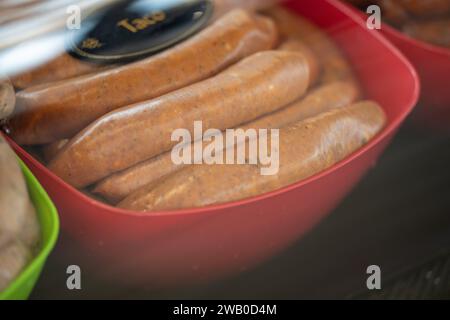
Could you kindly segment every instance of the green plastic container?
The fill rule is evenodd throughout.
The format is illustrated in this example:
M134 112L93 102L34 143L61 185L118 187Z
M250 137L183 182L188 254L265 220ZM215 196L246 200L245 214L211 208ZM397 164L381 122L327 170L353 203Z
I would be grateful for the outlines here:
M41 240L41 249L37 255L14 281L4 291L0 293L0 300L23 300L28 298L38 279L46 261L48 256L54 247L59 233L59 218L55 207L45 191L30 171L21 160L18 160L25 177L31 199L35 207L40 222L42 239Z

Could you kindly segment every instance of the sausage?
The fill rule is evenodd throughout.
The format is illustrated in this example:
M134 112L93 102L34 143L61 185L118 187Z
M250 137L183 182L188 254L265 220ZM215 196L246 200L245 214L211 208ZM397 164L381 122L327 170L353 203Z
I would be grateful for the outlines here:
M31 254L27 247L19 241L11 241L5 245L0 248L0 292L6 289L9 285L20 273L31 259Z
M351 104L358 98L359 94L358 88L351 83L337 82L328 85L324 85L314 90L302 99L284 108L269 115L262 117L247 124L242 127L243 130L254 129L273 129L284 127L290 123L305 119L335 108L340 108ZM186 165L178 165L174 164L171 158L171 153L167 152L157 157L141 163L126 170L115 174L98 183L93 191L105 198L112 203L116 203L137 190L166 176L182 169Z
M317 81L319 77L321 67L316 57L306 44L302 42L297 39L288 39L281 44L278 49L281 50L301 52L305 57L308 61L308 65L310 66L310 76L311 86L313 86Z
M19 74L11 78L13 84L16 89L21 90L34 86L50 83L96 72L100 70L113 67L100 64L92 63L78 59L67 53L62 53L49 61L38 66L28 71ZM64 47L61 47L58 52L64 52Z
M311 84L315 83L317 79L319 72L319 66L317 61L313 53L304 44L297 40L293 39L283 43L279 48L281 50L286 50L293 51L302 52L305 56L311 69ZM70 139L63 139L47 145L42 148L43 157L46 162L50 162L56 155L67 143ZM102 194L108 198L112 201L115 197L111 198L106 194L110 193L108 191L104 192L102 191L103 187L99 188L98 193ZM148 176L154 170L150 171L145 170L147 174L145 175ZM156 166L159 167L168 162L164 162ZM156 158L151 160L155 162L160 162ZM150 167L146 165L146 169L150 169ZM110 189L109 184L107 182L108 187L105 188Z
M289 11L283 7L277 6L263 12L274 20L278 28L280 35L283 40L293 39L298 39L311 49L318 59L322 69L322 73L319 82L322 83L327 83L344 80L347 81L354 80L352 68L340 50L326 34L312 23L306 19Z
M20 240L30 247L34 247L38 244L40 236L40 230L36 214L33 206L30 201L26 184L21 170L18 164L16 156L3 137L0 135L0 228L0 234L9 234L15 238Z
M430 43L439 46L450 48L450 19L442 19L444 20L426 21L414 22L408 23L403 26L403 32L416 39Z
M15 101L16 101L14 88L12 86L10 81L6 78L0 78L0 120L5 119L11 115L14 109L15 105Z
M294 101L304 94L309 84L309 67L303 55L297 52L279 51L267 51L255 54L241 61L217 76L184 88L148 102L133 105L108 114L91 125L74 138L68 144L49 165L50 169L65 181L76 187L84 187L117 172L170 150L176 143L170 141L172 133L177 129L184 128L190 130L192 136L194 121L203 120L203 131L212 128L222 130L233 127L274 111Z
M171 173L179 170L184 166L174 164L171 158L171 152L167 152L163 154L118 173L112 175L97 184L93 190L93 192L105 198L112 203L116 203L121 200L134 191L147 184L152 183ZM316 108L310 104L318 104L323 103L321 99L314 99L313 96L318 95L327 95L327 101L333 95L338 95L338 90L343 90L343 95L349 93L349 98L356 95L356 88L349 84L336 84L333 88L318 90L317 94L311 94L304 99L304 103L298 102L272 114L263 117L248 124L243 127L244 131L250 128L277 128L282 126L286 123L294 120L297 113L305 117L310 109ZM318 64L313 54L299 41L293 40L283 44L279 49L293 51L302 52L307 60L311 70L311 82L315 82L317 75ZM318 111L322 106L317 106Z
M345 108L336 109L294 124L280 130L280 166L278 174L270 176L262 176L258 165L201 165L191 166L166 178L159 184L143 188L128 197L118 205L119 208L137 211L153 211L200 207L242 199L270 192L289 185L312 176L334 165L365 144L381 130L385 123L385 115L381 108L374 102L364 101Z
M238 9L226 15L193 37L171 49L149 58L121 67L56 83L23 90L17 94L17 109L8 125L13 139L20 144L45 144L73 136L90 123L112 110L135 103L151 99L210 77L243 58L256 52L272 48L277 40L276 28L270 19L248 13Z
M400 5L408 12L416 17L421 18L429 18L443 16L450 14L450 1L448 0L397 0Z
M166 176L183 168L183 165L177 165L173 163L170 152L166 152L156 157L138 164L121 172L112 175L106 178L97 184L93 190L93 193L97 194L108 200L111 203L115 204L122 200L128 195L144 186L157 181Z

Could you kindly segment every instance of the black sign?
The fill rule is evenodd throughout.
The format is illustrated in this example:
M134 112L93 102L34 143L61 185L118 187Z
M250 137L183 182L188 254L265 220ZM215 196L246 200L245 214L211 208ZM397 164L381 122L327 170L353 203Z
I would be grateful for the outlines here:
M82 21L80 30L70 30L68 40L68 52L79 58L101 63L112 63L135 60L161 51L176 44L201 30L207 23L212 15L213 5L211 0L128 0L121 3L100 13L93 14Z

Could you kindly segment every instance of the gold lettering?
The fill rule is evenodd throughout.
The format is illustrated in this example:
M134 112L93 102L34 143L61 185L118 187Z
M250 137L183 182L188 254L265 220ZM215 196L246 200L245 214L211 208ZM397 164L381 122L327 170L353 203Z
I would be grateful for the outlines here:
M99 48L103 45L98 39L94 38L86 38L82 43L82 48L88 49L92 49Z
M132 25L128 22L128 19L123 19L117 23L117 25L123 27L131 32L136 33L138 30Z
M141 18L137 18L132 20L131 23L127 20L129 19L124 19L118 22L117 25L126 29L131 32L135 33L139 31L139 30L143 30L149 27L150 26L163 21L167 18L165 12L159 11L157 11L144 16Z

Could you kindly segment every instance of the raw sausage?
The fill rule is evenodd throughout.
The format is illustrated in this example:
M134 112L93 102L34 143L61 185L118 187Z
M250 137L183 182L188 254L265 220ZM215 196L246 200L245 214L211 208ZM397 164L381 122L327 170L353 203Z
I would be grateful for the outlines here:
M73 57L67 53L62 53L51 60L36 67L26 72L16 75L11 78L13 84L16 89L21 90L30 87L67 79L95 72L105 68L110 68L112 67L83 61ZM61 47L60 52L63 52L65 49Z
M311 87L317 82L320 73L321 67L315 55L309 48L306 44L302 42L297 39L289 39L284 42L279 46L278 50L284 50L297 52L301 52L305 57L308 61L310 68L310 75Z
M221 129L231 128L276 110L295 100L304 94L309 84L309 67L303 55L295 52L275 51L269 51L256 54L240 62L217 76L145 103L138 104L113 112L98 120L72 140L49 165L50 169L73 186L82 187L88 185L115 172L122 170L167 151L176 144L169 138L176 129L185 128L191 131L195 120L203 120L204 131L210 128Z
M311 85L315 83L317 79L319 72L320 65L319 67L317 60L312 52L304 44L297 40L291 40L283 43L279 48L281 50L286 50L300 52L303 54L308 61L308 65L310 66L310 77ZM56 155L67 143L70 139L63 139L47 145L42 149L45 162L50 162Z
M247 56L259 51L272 48L277 40L276 28L270 19L254 15L238 9L229 13L201 32L178 46L154 56L135 63L91 75L87 75L49 85L45 85L27 89L17 93L17 108L9 124L9 129L14 140L20 144L44 144L71 137L93 121L110 111L124 106L154 98L209 77Z
M353 83L338 82L333 84L324 85L314 90L302 99L292 104L281 110L268 115L242 126L242 130L253 129L264 129L281 128L290 123L302 120L332 109L346 106L351 104L358 98L359 94L358 88ZM100 195L113 203L117 203L133 192L150 183L153 183L166 176L182 169L186 165L178 165L174 164L171 158L171 153L168 152L157 157L141 163L122 172L112 175L96 185L94 192Z
M298 39L311 49L318 59L322 69L322 73L319 81L322 83L328 83L343 80L349 81L354 79L352 68L340 50L326 34L311 22L301 16L297 15L282 7L277 6L263 12L274 20L278 28L280 35L283 40L294 39Z
M309 85L309 67L304 56L298 52L278 51L267 51L258 53L241 61L217 76L184 88L151 101L130 106L111 113L98 120L73 139L69 143L50 164L49 168L64 180L76 187L84 187L114 173L151 158L171 149L175 144L170 138L175 129L188 129L192 136L194 121L203 120L203 131L212 128L222 130L233 127L274 111L296 100L305 93Z
M166 178L159 184L144 188L131 195L118 205L119 208L137 211L153 211L200 207L242 199L258 195L275 190L307 178L334 165L365 144L381 130L385 122L385 115L381 108L375 103L366 101L344 108L333 110L295 124L280 130L280 166L278 174L270 176L262 176L258 165L201 165L189 167Z

